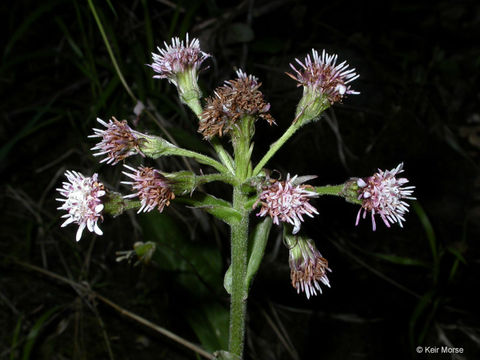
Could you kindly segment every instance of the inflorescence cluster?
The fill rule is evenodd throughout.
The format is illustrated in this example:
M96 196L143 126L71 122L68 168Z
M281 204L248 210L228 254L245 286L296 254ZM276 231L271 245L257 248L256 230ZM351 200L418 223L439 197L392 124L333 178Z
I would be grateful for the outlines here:
M299 292L305 292L307 298L322 291L320 285L330 286L327 274L330 270L327 261L316 248L313 240L298 235L305 215L311 217L320 214L310 201L320 195L320 188L300 183L297 176L287 175L286 180L273 180L246 167L246 174L262 183L257 190L253 208L260 207L257 217L271 217L274 224L285 223L285 238L290 250L289 260L292 285ZM235 79L226 81L207 98L201 111L196 112L199 119L198 131L207 141L228 134L234 138L234 130L239 127L245 119L255 120L261 117L271 125L276 123L270 113L270 105L260 90L261 83L257 77L238 70ZM342 100L345 96L359 93L351 89L350 83L360 76L345 61L337 64L338 55L330 55L323 50L321 54L312 48L312 55L308 54L303 61L296 59L296 65L290 64L294 73L286 73L303 87L303 96L297 109L297 119L301 117L305 123L317 119L320 113L333 104ZM413 200L413 186L404 186L409 180L397 176L403 172L403 163L388 171L381 170L369 177L351 179L344 184L342 191L337 194L361 206L354 224L358 225L361 216L371 215L373 230L377 229L374 216L379 215L387 227L395 223L402 227L408 207L406 200ZM94 155L104 157L99 162L114 165L123 162L130 156L157 157L163 154L187 156L191 155L202 163L210 164L214 162L216 169L232 170L227 176L235 176L235 170L228 163L228 156L223 156L221 164L212 159L206 162L204 155L194 155L167 142L161 138L147 135L132 129L125 120L119 121L113 116L108 122L96 119L105 129L93 129L94 133L90 138L99 138L99 142L93 147ZM192 108L200 105L201 93L197 83L198 73L202 64L210 55L201 50L199 40L194 38L190 41L187 34L185 42L176 37L153 55L153 62L150 66L155 73L154 78L166 79L175 85L183 102ZM63 203L58 209L66 211L62 227L72 223L79 225L75 240L80 240L84 229L102 236L99 226L106 202L115 196L105 196L109 192L99 180L97 174L87 177L75 171L66 171L67 180L58 191L63 198L56 199ZM130 179L121 183L130 187L133 193L123 196L123 201L138 198L138 213L156 210L162 212L175 198L174 185L179 186L174 177L148 166L134 167L124 164L126 170L122 173ZM182 194L195 191L196 185L194 180L190 189L182 189ZM190 180L196 179L196 175L185 172L181 175Z

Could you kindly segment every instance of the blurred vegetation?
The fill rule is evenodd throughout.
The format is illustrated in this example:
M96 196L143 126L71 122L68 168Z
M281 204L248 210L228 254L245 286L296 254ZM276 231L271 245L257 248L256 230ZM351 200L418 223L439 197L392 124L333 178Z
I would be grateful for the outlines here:
M67 168L89 175L96 171L110 188L126 192L119 184L121 167L100 166L89 149L94 144L87 139L97 117L127 119L139 130L171 136L183 147L208 152L209 148L196 133L196 124L167 82L152 79L150 52L173 36L189 33L199 38L203 50L215 56L199 79L206 96L240 67L259 77L278 126L271 128L259 121L255 138L257 160L290 123L301 92L284 73L295 57L303 57L312 47L337 53L362 75L352 86L362 94L348 97L342 105L336 106L320 121L301 130L267 165L283 173L319 175L315 185L340 183L352 176L368 176L377 168L390 169L403 161L417 199L403 229L382 227L373 233L367 220L354 227L357 208L337 199L323 198L314 202L322 214L304 226L332 267L331 288L310 301L296 294L289 281L288 254L275 227L250 297L246 357L250 359L386 359L415 358L415 346L448 345L465 348L464 360L480 357L479 295L475 290L479 269L480 180L478 170L480 150L479 73L480 4L475 1L402 2L297 2L286 0L241 1L234 5L219 1L92 1L118 65L133 95L155 114L154 119L133 114L136 103L126 91L111 60L88 3L80 0L1 2L3 44L0 65L1 98L0 151L2 230L0 244L0 359L194 359L197 355L99 302L81 289L90 288L122 307L212 351L226 347L228 323L228 297L223 288L223 275L228 266L227 228L208 215L175 204L162 214L132 215L104 219L102 237L86 236L75 244L73 226L60 230L55 190ZM130 250L137 241L157 243L156 254L149 265L115 261L117 251ZM152 164L168 172L185 168L181 159L167 158ZM35 265L71 281L67 284L18 263ZM228 197L228 188L210 184L209 192Z

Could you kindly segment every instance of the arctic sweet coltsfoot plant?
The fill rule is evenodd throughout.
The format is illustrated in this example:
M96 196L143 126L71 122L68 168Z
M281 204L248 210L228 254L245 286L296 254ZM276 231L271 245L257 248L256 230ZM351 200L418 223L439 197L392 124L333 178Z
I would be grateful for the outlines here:
M94 130L90 137L100 139L92 149L101 162L113 166L123 162L126 181L121 182L130 188L125 195L108 190L95 174L89 177L74 171L65 172L67 180L58 191L62 195L60 210L66 210L64 226L73 223L78 224L77 241L84 235L84 229L102 236L99 224L105 214L117 215L131 208L138 212L163 211L174 201L202 209L225 222L231 229L231 264L225 276L224 285L231 298L229 340L228 357L241 358L243 354L247 300L251 282L260 265L272 224L283 227L284 243L288 246L292 286L298 293L302 292L309 298L322 292L322 287L331 287L327 274L331 271L328 262L317 249L314 241L301 233L301 225L308 218L312 218L320 212L311 201L323 195L337 196L360 206L355 225L369 213L375 230L375 215L379 216L387 227L396 223L402 227L408 207L406 200L413 199L413 186L405 186L408 180L398 175L403 172L403 163L388 171L381 170L369 177L350 179L339 185L316 186L304 183L315 178L285 175L283 179L271 179L265 165L291 136L304 126L319 119L324 111L347 96L359 93L351 89L351 83L360 76L344 62L337 64L337 56L314 50L302 61L295 59L295 65L291 64L292 73L286 73L304 90L291 124L257 164L252 164L253 138L256 120L265 121L272 126L275 122L270 112L270 105L260 90L261 84L258 78L238 69L235 77L216 89L210 97L203 99L197 80L202 64L211 56L201 50L198 39L189 40L188 34L185 41L176 38L153 54L153 62L150 66L154 73L154 78L166 79L176 87L181 101L192 110L198 121L198 133L214 147L218 159L179 147L161 137L145 134L132 129L126 120L120 121L113 117L107 121L97 119L102 128ZM186 157L210 167L199 175L189 171L169 173L147 166L133 167L127 164L129 157L138 155L153 159L165 156L179 156ZM219 180L231 186L233 195L231 202L206 194L199 185ZM136 244L134 249L139 257L150 257L155 248L149 245L147 250ZM233 153L224 148L218 140L226 136L231 142ZM251 255L246 252L250 244Z

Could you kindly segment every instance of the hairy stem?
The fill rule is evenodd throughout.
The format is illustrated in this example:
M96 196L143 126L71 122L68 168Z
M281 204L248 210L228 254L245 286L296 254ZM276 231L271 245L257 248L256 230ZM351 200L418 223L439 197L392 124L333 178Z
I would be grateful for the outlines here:
M241 184L249 177L251 170L251 164L250 160L251 152L250 141L253 135L254 129L253 125L254 119L246 115L242 120L237 128L233 131L232 142L234 150L235 162L235 175L240 185L234 186L233 193L233 207L241 216L241 221L231 224L231 261L232 277L231 296L230 319L229 352L242 359L245 334L245 324L248 290L246 279L247 273L249 213L250 209L246 207L247 195L242 189Z
M247 298L247 288L245 282L247 269L248 227L248 212L245 207L246 196L242 192L239 186L235 186L233 194L233 208L242 213L242 219L239 223L231 225L231 253L232 281L231 296L230 319L229 346L229 352L241 358L243 353L245 330L245 322Z
M256 176L261 171L264 166L283 145L300 127L300 122L296 121L298 122L293 122L290 126L280 138L270 146L270 148L268 151L259 162L254 169L252 176Z
M168 151L172 155L176 155L193 158L200 163L211 166L217 170L222 173L226 173L230 172L226 167L216 160L208 156L189 150L181 148L176 147Z
M344 188L344 184L339 184L341 185L333 185L319 186L314 188L314 191L320 195L327 195L342 196L342 193Z

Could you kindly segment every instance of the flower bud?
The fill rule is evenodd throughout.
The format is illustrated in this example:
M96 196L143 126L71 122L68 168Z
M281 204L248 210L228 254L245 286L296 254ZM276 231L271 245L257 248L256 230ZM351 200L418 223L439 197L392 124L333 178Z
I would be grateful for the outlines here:
M297 289L297 293L304 292L308 300L310 296L317 295L317 291L321 292L320 282L329 287L331 287L327 275L327 271L332 271L328 266L328 262L320 253L317 249L313 240L305 237L289 235L285 234L285 241L289 248L289 263L291 271L291 276L292 286Z

